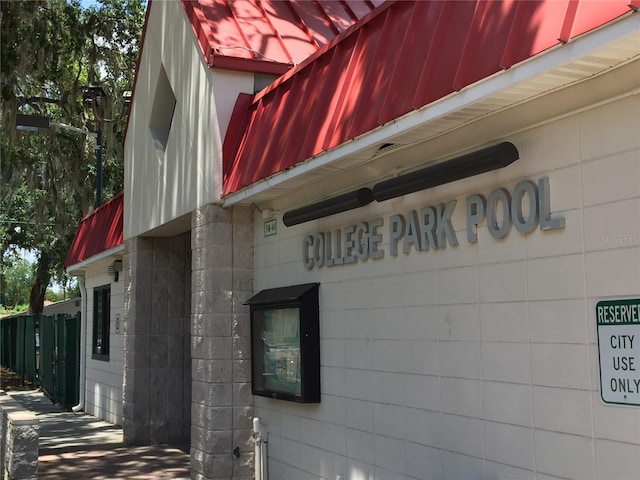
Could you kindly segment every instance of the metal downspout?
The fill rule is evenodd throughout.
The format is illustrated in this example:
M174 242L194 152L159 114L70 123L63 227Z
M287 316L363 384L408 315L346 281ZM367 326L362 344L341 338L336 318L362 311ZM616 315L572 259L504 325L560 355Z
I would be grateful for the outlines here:
M268 480L268 475L267 466L268 462L267 455L267 432L263 430L259 417L253 417L253 436L255 444L254 451L254 480Z
M84 410L85 396L86 372L86 332L87 310L87 299L85 281L84 275L77 276L81 295L81 309L80 332L80 364L79 387L79 403L71 408L74 412L78 412Z

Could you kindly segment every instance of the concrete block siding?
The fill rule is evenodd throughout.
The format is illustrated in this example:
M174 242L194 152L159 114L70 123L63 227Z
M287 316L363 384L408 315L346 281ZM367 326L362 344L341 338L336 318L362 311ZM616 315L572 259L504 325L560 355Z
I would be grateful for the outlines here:
M355 479L546 478L640 478L640 409L606 405L600 401L598 355L594 311L597 298L640 296L640 137L638 133L640 96L635 94L521 132L508 138L520 150L520 159L506 169L286 229L278 218L278 235L264 238L262 217L255 217L255 290L299 283L320 282L322 402L316 405L300 405L256 397L254 409L269 433L269 466L271 478ZM476 192L486 196L497 186L511 190L521 179L535 180L548 176L553 213L565 217L566 229L524 235L514 230L500 241L489 235L485 223L478 225L478 243L467 244L464 210L465 197ZM384 217L384 259L306 271L300 255L303 236L377 218ZM389 254L387 216L453 199L459 201L452 221L461 245L436 251Z
M123 419L124 441L129 444L167 444L181 446L188 444L190 432L191 376L191 354L189 342L191 283L191 262L190 233L167 238L137 238L127 241L127 253L125 259L125 282L129 287L125 294L125 326L123 398Z
M195 211L192 217L192 280L191 353L192 357L191 454L192 479L253 479L253 447L252 434L253 402L251 394L249 310L243 304L253 293L253 281L252 209L247 207L236 207L225 209L215 205L208 205Z

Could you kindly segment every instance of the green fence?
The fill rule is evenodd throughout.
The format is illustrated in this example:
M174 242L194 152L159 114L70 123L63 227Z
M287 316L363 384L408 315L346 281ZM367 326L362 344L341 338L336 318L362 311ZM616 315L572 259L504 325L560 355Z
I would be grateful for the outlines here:
M17 340L17 318L8 317L0 319L0 364L5 367L15 370L16 366L16 358L17 354L16 350Z
M35 384L37 380L36 337L36 326L37 320L33 317L26 317L24 321L18 320L17 325L16 366L16 370L23 375L23 380L28 377Z
M40 317L40 356L41 366L39 380L44 391L56 402L65 405L75 405L78 401L79 386L80 332L80 314L75 316L61 315L50 317Z
M41 386L54 402L69 406L77 403L79 396L80 325L80 313L74 316L66 315L44 316L19 316L0 318L0 364L13 370L23 377L23 382L28 378L37 386Z
M35 384L37 380L36 339L36 318L32 316L15 316L0 319L0 364L15 371L22 376L23 383L28 380Z

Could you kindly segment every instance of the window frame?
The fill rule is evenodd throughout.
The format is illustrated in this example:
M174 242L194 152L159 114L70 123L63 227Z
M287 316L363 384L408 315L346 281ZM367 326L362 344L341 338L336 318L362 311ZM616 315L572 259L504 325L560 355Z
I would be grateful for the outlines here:
M111 287L111 283L93 288L93 325L92 348L92 360L109 361L110 357L110 347ZM100 346L97 344L100 340Z

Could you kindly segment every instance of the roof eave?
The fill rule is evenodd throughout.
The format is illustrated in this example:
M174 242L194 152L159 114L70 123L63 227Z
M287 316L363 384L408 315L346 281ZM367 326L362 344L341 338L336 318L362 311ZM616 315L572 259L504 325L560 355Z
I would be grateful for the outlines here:
M112 248L99 253L75 264L70 265L66 267L66 272L73 276L78 276L83 275L85 270L91 265L99 261L110 257L114 255L122 253L125 248L124 242Z

